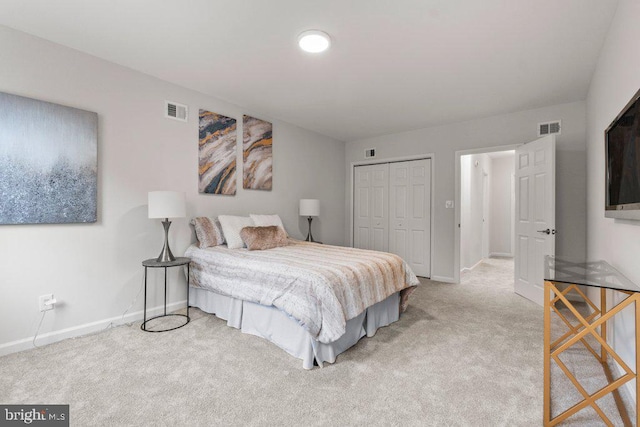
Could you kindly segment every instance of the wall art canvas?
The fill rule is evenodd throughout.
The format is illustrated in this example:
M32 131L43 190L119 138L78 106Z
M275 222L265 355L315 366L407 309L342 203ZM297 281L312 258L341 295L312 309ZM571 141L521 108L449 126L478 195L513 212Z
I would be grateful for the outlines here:
M199 113L199 192L213 194L236 195L236 152L237 136L235 119L201 109Z
M249 116L245 115L243 117L243 188L248 189L272 191L272 123Z
M0 92L0 224L35 224L90 223L97 221L97 130L98 118L96 113Z

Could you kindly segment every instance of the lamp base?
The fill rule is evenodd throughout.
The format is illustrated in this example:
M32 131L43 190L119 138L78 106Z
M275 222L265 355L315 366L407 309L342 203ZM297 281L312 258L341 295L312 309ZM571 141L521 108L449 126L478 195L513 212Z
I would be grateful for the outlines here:
M316 242L313 238L311 231L311 227L312 219L313 219L310 215L308 218L308 234L305 240L305 241L312 242Z
M158 262L171 262L176 260L170 249L168 239L168 233L171 222L166 218L162 223L164 228L165 233L164 244L163 248L160 254L156 260Z

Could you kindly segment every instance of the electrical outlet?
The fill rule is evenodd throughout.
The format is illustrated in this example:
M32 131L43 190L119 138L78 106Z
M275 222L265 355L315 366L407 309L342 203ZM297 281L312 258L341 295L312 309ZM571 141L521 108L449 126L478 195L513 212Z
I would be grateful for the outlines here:
M53 294L44 294L46 295L41 295L39 298L39 309L41 312L50 310L54 309L55 304L56 300L54 299Z

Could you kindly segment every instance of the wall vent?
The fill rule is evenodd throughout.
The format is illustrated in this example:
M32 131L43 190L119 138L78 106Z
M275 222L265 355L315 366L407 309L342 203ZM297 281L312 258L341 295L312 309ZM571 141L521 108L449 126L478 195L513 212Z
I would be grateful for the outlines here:
M185 122L189 121L188 120L188 107L185 105L177 103L170 101L165 101L165 117Z
M370 149L365 149L365 159L373 158L376 156L375 149L376 148L368 148Z
M557 135L561 135L561 120L556 121L548 122L538 124L538 136L540 137L553 134Z

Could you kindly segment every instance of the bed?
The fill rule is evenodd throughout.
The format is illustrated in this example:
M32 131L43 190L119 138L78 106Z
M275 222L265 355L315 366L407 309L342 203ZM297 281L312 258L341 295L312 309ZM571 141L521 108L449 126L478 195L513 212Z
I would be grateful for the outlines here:
M373 336L377 329L395 322L406 307L408 297L419 283L417 277L400 257L387 253L290 240L288 245L265 250L230 249L223 245L201 249L196 245L190 246L184 255L192 259L190 267L190 304L227 321L228 325L244 332L265 338L302 361L304 369L311 369L316 364L322 367L324 362L333 363L338 355L357 343L364 336Z

